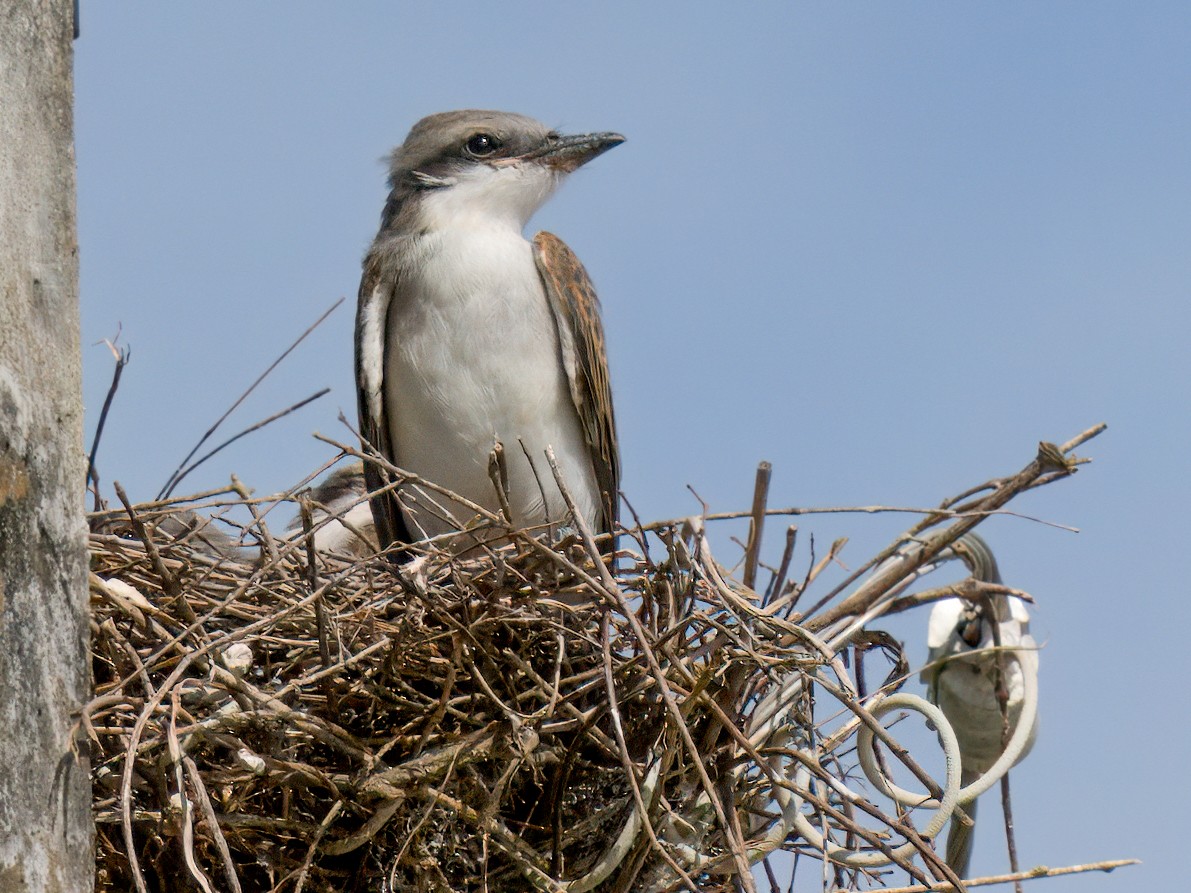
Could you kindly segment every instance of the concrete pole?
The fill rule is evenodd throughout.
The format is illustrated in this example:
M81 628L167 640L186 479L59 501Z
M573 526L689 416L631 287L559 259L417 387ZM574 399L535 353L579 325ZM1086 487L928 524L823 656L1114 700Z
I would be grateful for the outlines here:
M93 887L94 863L90 781L84 743L78 744L75 731L81 707L90 694L79 323L72 100L72 0L0 0L0 890L4 893L85 893Z

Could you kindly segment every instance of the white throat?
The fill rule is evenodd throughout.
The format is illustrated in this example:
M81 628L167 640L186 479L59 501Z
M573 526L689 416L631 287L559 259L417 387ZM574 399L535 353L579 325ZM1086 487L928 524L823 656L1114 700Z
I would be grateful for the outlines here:
M521 233L532 216L552 194L559 184L561 175L543 165L530 162L507 162L494 165L482 164L474 165L446 180L450 185L425 191L420 196L418 227L431 230L445 230L457 227L473 228L510 227Z

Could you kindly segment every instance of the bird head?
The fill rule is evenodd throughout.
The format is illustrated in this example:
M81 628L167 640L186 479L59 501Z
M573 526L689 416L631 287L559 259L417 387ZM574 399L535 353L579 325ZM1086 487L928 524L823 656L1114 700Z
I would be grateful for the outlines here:
M566 175L624 140L623 136L609 132L564 136L531 118L511 113L476 110L462 110L431 115L416 123L403 143L391 156L390 183L392 190L385 212L383 226L396 225L403 229L430 230L449 225L512 225L520 231Z

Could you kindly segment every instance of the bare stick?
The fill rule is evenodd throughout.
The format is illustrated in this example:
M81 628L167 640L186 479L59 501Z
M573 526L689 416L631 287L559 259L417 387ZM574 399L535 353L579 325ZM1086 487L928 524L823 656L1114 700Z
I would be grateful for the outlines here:
M117 348L115 341L119 339L118 333L116 339L102 342L108 346L116 361L112 379L99 416L88 460L87 480L93 488L95 500L93 509L98 512L104 507L99 488L99 478L95 461L107 417L119 384L123 370L130 360L131 348Z
M767 607L772 599L781 597L784 593L787 578L794 551L796 546L798 529L796 525L788 525L787 530L784 551L777 570L762 607Z
M1055 877L1097 871L1110 872L1118 868L1141 863L1136 859L1123 859L1090 863L1059 868L1051 868L1040 866L1026 871L964 880L964 885L969 888L974 887L1010 883L1016 881ZM945 882L928 885L916 885L893 888L884 888L882 893L950 893L956 889L955 885Z
M169 485L158 497L159 499L168 497L174 489L186 476L215 455L241 438L262 428L284 417L329 393L331 389L327 387L300 401L249 426L223 442L183 469L176 472Z
M156 498L161 499L176 486L180 474L193 457L222 424L281 362L333 312L344 302L346 298L340 298L310 326L278 357L266 369L232 405L207 431L182 461L163 487Z
M197 765L191 757L183 755L181 761L187 775L195 792L197 802L211 834L223 865L225 877L233 893L243 893L231 853L222 831L205 785Z
M744 587L754 589L758 562L763 533L763 529L772 469L771 462L761 461L758 465L756 473L748 541L746 551L743 578Z
M308 494L303 494L300 500L300 514L306 553L306 568L307 582L311 593L320 593L314 603L320 659L324 669L331 665L327 615L324 597L321 593L318 576L317 551L313 529L311 500Z
M317 850L326 832L343 807L343 800L336 800L321 821L309 845L297 877L297 881L294 889L296 893L301 893Z
M507 523L511 525L513 521L511 506L509 500L509 485L507 463L503 444L498 439L494 444L493 448L489 455L488 473L494 487L502 513Z
M931 507L873 505L864 506L790 507L765 509L766 517L793 517L826 514L913 514L929 516L936 519L996 516L1014 517L1073 533L1080 532L1077 528L1019 512L1003 509L985 511ZM735 520L752 517L752 510L746 511L700 512L699 516L705 521ZM652 532L681 524L685 518L672 518L667 520L651 522L643 526L643 530ZM1030 487L1042 483L1049 483L1059 478L1045 478Z
M1005 830L1010 862L1011 871L1018 871L1018 857L1016 845L1010 787L1010 777L1007 772L1000 780L1000 786ZM1021 889L1021 881L1017 879L1014 883L1015 892L1020 893Z
M981 608L987 617L992 618L990 623L993 644L996 650L994 657L994 692L1000 710L1002 729L1002 752L1008 747L1012 732L1009 713L1009 693L1006 680L1008 655L1003 651L999 618L990 595L981 599ZM1007 772L1000 780L1000 788L1005 831L1011 872L1019 872L1019 866L1014 828L1009 776ZM1015 880L1014 887L1016 893L1021 893L1021 880Z

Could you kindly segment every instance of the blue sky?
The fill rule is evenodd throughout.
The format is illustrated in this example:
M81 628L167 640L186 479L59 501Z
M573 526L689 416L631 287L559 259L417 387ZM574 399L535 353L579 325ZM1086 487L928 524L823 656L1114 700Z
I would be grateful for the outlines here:
M261 493L288 487L331 456L310 431L348 438L336 415L354 416L351 335L360 259L374 233L385 194L382 158L424 113L480 106L529 113L565 131L620 130L629 141L578 173L532 223L565 238L587 265L603 298L627 494L644 518L696 512L688 484L716 510L747 508L756 461L774 462L774 505L924 504L1028 462L1038 440L1062 441L1101 420L1111 429L1082 450L1097 460L1073 479L1019 500L1017 509L1082 530L1076 535L1015 518L985 524L1009 583L1032 591L1042 652L1043 728L1033 755L1014 774L1019 845L1025 866L1137 855L1147 864L1112 875L1046 881L1049 892L1131 890L1171 879L1190 823L1186 744L1188 478L1177 457L1190 437L1191 319L1191 7L1180 3L1077 3L752 4L324 3L83 4L76 73L84 364L89 425L93 425L110 377L111 355L94 343L117 334L133 349L99 457L102 475L148 500L207 427L299 333L342 295L349 299L229 421L227 434L323 388L332 394L221 454L183 483L183 491L220 485L234 472ZM820 543L851 536L844 559L854 567L905 525L905 519L839 515L799 521ZM974 859L977 872L1002 869L1004 854L987 827ZM924 616L894 628L913 642Z

